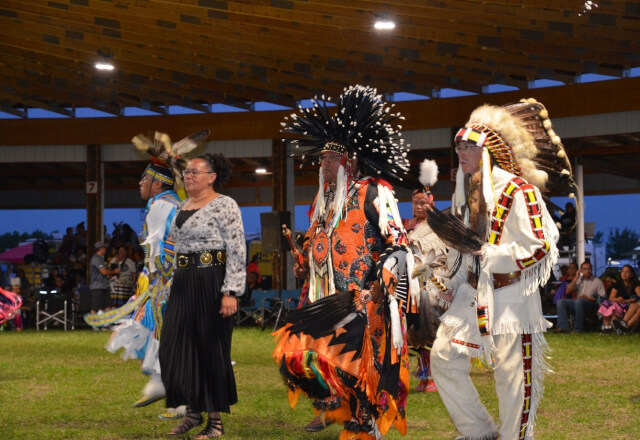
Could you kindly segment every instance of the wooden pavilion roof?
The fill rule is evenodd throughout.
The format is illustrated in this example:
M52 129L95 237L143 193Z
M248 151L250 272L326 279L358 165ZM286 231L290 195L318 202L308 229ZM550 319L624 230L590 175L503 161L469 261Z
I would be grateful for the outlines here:
M336 96L344 86L356 83L370 84L383 93L407 92L433 97L450 88L482 94L490 83L526 89L533 80L546 79L571 84L578 82L581 74L596 73L622 78L629 69L640 65L640 3L628 1L596 1L600 6L580 16L583 0L507 0L485 1L453 0L320 0L245 0L235 1L213 0L3 0L0 10L0 111L24 117L28 108L40 108L73 117L77 108L86 107L121 116L125 107L138 107L164 115L168 106L177 105L208 112L213 104L226 104L248 110L263 101L290 107L318 93ZM384 18L395 20L396 29L386 32L375 31L373 21ZM94 63L106 57L115 64L115 72L96 73Z
M640 3L621 0L597 0L598 7L580 16L584 1L534 0L386 0L238 0L3 0L0 4L0 110L19 119L0 121L0 146L128 143L132 135L161 128L177 138L204 127L212 128L212 140L276 138L283 112L251 112L265 102L290 108L316 94L336 97L347 84L370 84L389 97L398 92L410 92L432 99L397 104L407 118L405 131L462 125L474 107L485 102L500 104L531 95L546 103L553 118L640 110L640 78L627 78L631 70L640 66ZM639 179L640 131L563 138L571 156L581 156L586 171ZM0 184L6 189L83 190L85 178L83 163L0 163ZM106 190L135 187L141 168L140 163L105 163ZM270 157L236 158L233 186L265 185L253 172L257 164L269 166ZM429 154L438 159L445 177L452 164L449 146L442 146ZM88 119L77 118L77 110L85 106L117 117ZM68 118L48 120L29 119L30 109L45 109ZM314 185L318 174L312 168L296 172L296 183ZM582 85L583 74L602 74L621 80ZM397 28L386 33L372 29L376 19L394 19ZM122 117L130 107L142 108L160 116ZM450 88L477 94L463 98L443 99ZM95 61L112 60L114 72L96 72ZM246 112L221 114L212 112L217 104L225 104ZM552 80L566 86L532 90L538 80ZM173 116L170 106L181 106L199 112L194 115ZM487 95L496 84L518 88L513 92ZM411 158L414 165L426 154L416 150Z

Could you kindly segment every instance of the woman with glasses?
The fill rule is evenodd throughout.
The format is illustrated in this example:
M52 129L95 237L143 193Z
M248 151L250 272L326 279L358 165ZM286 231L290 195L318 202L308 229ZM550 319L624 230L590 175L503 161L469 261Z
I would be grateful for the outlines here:
M240 210L234 200L216 191L228 181L231 173L231 163L221 155L207 153L192 159L183 172L185 189L189 197L181 206L171 226L170 235L175 241L176 256L173 282L164 320L159 353L162 377L166 389L167 407L188 404L187 413L181 424L170 431L169 435L182 435L203 422L201 412L208 412L208 423L195 439L215 438L225 434L219 412L230 412L230 406L237 402L236 386L230 357L233 317L237 310L237 297L243 293L245 284L245 241Z

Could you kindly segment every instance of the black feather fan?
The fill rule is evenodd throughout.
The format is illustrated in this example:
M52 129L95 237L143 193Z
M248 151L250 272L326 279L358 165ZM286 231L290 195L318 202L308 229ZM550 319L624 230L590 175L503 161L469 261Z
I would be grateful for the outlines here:
M290 333L305 333L315 337L325 336L333 332L336 325L351 313L356 311L352 291L341 291L334 294L314 302L300 309L289 312L284 321L291 324Z
M434 207L427 211L427 222L432 229L446 245L455 249L464 254L470 254L481 249L483 242L472 230L466 227L462 221L450 213L445 213Z

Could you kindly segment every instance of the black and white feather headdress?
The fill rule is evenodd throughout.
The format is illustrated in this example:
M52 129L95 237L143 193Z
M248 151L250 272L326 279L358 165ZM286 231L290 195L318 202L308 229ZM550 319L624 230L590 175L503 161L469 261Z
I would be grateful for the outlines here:
M351 158L355 158L370 176L382 178L393 184L408 186L409 161L407 155L409 148L402 137L400 121L404 119L399 113L392 113L393 105L387 105L376 89L368 86L356 85L345 88L339 100L335 113L326 105L332 99L315 97L312 108L299 108L298 113L294 113L282 123L282 132L294 136L293 142L300 151L296 156L313 157L324 151L333 151Z

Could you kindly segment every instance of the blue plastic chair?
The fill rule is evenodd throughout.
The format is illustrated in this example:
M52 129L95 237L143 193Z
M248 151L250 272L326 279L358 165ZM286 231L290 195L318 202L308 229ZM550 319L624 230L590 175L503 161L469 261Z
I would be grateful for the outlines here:
M251 294L251 298L252 300L250 305L243 306L239 306L237 316L237 324L238 326L243 322L255 316L256 312L260 311L260 317L261 323L265 323L265 314L270 315L271 311L270 301L277 296L277 290L254 290Z

